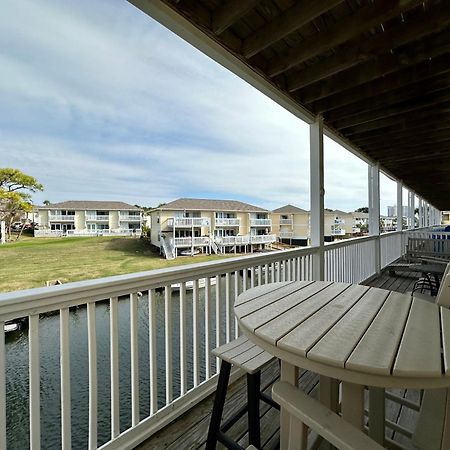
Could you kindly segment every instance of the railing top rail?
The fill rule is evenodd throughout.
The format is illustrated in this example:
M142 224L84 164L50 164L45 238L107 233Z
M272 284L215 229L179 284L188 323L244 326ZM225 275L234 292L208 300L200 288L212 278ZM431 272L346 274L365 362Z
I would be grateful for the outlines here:
M362 237L358 237L346 239L340 241L332 242L326 242L325 245L325 251L328 250L332 250L330 249L344 247L359 243L365 242L369 242L377 239L377 236L364 236Z

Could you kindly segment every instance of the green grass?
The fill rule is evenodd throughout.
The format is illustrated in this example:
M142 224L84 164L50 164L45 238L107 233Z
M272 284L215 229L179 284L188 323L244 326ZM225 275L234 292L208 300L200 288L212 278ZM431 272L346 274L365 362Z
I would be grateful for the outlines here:
M182 257L172 261L168 261L151 251L149 242L142 239L132 238L108 237L46 238L34 238L24 236L17 242L0 245L0 292L5 292L45 286L47 280L54 280L58 279L65 283L69 282L169 267L176 265L194 263L219 259L216 255L208 256Z

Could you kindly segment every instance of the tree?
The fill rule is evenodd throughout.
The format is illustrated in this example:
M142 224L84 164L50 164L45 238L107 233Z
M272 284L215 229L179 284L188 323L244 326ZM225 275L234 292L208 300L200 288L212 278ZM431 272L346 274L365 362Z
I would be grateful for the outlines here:
M369 212L369 208L367 207L361 207L357 209L356 209L355 213L356 212L368 213Z
M48 206L52 203L48 200L44 200L43 203L44 205Z
M33 177L24 173L17 169L9 168L0 168L0 221L5 221L8 238L10 238L11 230L11 226L14 220L18 220L23 212L32 212L31 193L43 190L43 186Z

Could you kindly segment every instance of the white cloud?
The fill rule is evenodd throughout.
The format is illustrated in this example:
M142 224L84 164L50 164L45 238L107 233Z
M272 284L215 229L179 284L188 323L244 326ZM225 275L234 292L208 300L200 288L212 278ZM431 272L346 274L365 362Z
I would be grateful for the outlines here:
M17 167L37 177L47 188L37 200L94 199L114 199L150 205L182 196L202 196L243 199L271 208L287 203L309 207L309 155L307 126L289 113L168 31L126 2L99 0L95 1L43 0L3 0L0 22L0 66L2 70L0 93L2 100L0 107L1 165ZM329 207L350 209L367 204L367 170L364 164L335 144L326 143L326 202Z

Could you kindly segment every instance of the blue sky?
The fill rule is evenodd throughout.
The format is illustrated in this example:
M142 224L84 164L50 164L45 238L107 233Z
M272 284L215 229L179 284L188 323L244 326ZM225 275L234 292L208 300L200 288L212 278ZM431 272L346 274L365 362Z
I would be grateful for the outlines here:
M0 166L18 168L36 177L45 187L44 193L35 195L35 202L77 199L118 200L150 206L180 197L198 197L236 199L271 208L290 203L309 208L309 169L308 126L138 10L124 0L3 0L0 18L0 97ZM325 143L326 207L348 210L367 205L367 165L328 139ZM382 213L387 204L395 204L395 184L382 181Z

